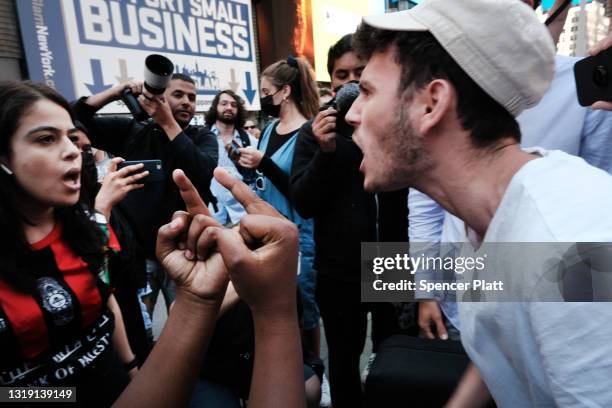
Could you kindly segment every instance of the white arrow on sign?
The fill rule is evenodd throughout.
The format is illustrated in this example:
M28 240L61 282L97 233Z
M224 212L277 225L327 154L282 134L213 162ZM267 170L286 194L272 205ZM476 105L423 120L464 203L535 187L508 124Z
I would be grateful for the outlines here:
M122 83L127 82L132 80L133 78L128 76L127 68L127 64L125 59L119 59L120 75L115 77L119 83Z
M236 81L235 73L235 69L230 69L230 79L229 86L232 91L236 93L238 90L239 84L240 83Z

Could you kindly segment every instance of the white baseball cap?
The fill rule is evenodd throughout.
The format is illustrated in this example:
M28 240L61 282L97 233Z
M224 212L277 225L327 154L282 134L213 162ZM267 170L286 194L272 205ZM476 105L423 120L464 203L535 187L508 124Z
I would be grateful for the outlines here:
M555 46L547 29L538 19L531 8L519 0L426 0L417 6L405 11L365 17L363 22L376 28L397 31L429 31L456 62L483 90L516 117L524 110L537 104L548 88L554 75Z

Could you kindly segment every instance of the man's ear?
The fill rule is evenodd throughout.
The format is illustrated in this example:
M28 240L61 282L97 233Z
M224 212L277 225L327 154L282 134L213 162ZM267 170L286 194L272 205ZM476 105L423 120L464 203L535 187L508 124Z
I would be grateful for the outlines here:
M454 98L454 89L448 80L436 79L420 90L416 97L420 103L419 112L417 112L418 117L419 131L422 134L426 134L443 121L452 107Z

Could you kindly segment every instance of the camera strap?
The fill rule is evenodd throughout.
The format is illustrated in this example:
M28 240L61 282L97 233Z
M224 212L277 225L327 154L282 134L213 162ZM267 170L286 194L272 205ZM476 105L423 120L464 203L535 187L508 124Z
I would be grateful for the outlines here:
M551 24L570 4L572 0L565 0L557 10L551 15L547 18L544 24L547 26Z

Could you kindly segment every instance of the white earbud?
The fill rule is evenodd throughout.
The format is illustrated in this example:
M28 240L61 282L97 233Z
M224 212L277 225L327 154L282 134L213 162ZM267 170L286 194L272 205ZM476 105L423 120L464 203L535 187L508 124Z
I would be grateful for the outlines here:
M0 169L1 167L3 171L9 175L13 175L13 173L5 164L1 163L0 164Z

